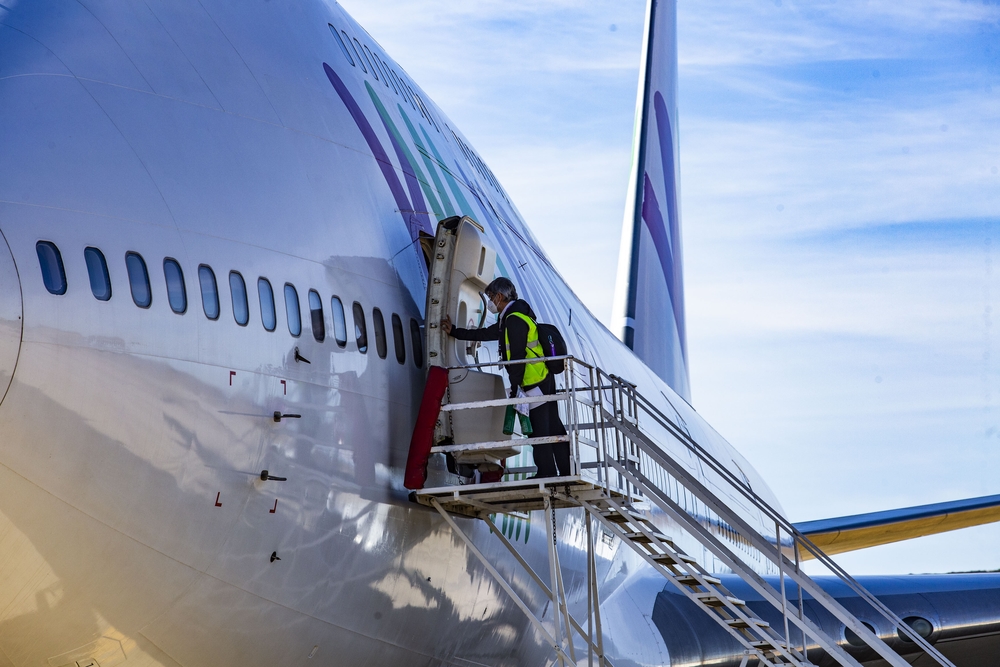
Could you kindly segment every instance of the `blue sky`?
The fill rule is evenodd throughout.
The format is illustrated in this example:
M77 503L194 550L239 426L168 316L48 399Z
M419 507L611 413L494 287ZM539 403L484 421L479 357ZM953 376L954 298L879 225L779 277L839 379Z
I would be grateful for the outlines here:
M793 521L1000 493L1000 332L993 332L1000 304L1000 252L1000 3L996 0L809 0L679 0L681 199L693 399L696 408L754 463L775 489ZM510 1L346 0L342 3L456 122L494 171L564 276L598 317L609 323L627 178L644 8L644 1ZM854 573L934 572L1000 568L1000 526L989 526L843 555L838 560Z

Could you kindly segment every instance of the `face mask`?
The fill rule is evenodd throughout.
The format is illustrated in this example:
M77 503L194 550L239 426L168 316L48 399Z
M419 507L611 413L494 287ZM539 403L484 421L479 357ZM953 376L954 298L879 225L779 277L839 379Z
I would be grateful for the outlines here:
M497 314L498 310L495 302L491 299L487 299L487 307L488 311L492 314Z

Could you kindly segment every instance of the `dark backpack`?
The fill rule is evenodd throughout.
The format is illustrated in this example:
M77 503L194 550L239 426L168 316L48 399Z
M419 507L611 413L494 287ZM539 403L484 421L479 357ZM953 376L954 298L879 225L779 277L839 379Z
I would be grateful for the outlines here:
M553 324L537 323L538 336L539 342L543 349L544 356L548 357L559 356L563 356L568 354L567 347L562 335L558 329ZM561 374L565 369L565 360L550 360L545 363L550 373L555 374Z

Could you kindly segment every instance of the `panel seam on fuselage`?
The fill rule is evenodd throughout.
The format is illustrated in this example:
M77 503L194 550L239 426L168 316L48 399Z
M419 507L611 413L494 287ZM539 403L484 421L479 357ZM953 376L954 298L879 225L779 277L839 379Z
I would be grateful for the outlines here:
M13 206L23 206L91 215L112 220L117 220L159 228L183 235L191 235L206 239L219 240L240 245L247 248L251 248L310 263L325 268L332 268L342 272L395 288L397 283L384 280L340 266L335 263L330 263L251 243L230 237L208 234L183 227L171 226L134 218L128 218L92 211L62 207L45 204L0 199L0 204L5 204Z
M128 351L117 352L112 350L82 345L70 345L48 341L22 338L22 345L27 344L60 348L72 350L88 350L103 353L141 358L164 360L193 364L223 370L233 370L275 378L280 378L325 389L333 389L332 385L323 385L314 381L297 379L286 375L276 374L254 369L220 365L213 363L165 355L132 352ZM335 387L341 392L365 398L383 401L387 404L408 407L413 407L413 403L400 402L389 400L380 395L372 395ZM389 362L388 358L384 361ZM344 352L348 354L352 352Z
M68 502L54 493L8 466L0 463L1 467L51 497L85 515L94 521L127 539L144 547L180 565L193 573L193 578L175 600L168 603L167 608L156 617L137 631L145 637L144 630L159 618L196 583L201 576L208 577L253 597L303 616L377 642L390 645L428 658L441 659L440 657L428 654L336 624L322 618L260 595L231 582L188 564L138 539L107 523L78 507Z

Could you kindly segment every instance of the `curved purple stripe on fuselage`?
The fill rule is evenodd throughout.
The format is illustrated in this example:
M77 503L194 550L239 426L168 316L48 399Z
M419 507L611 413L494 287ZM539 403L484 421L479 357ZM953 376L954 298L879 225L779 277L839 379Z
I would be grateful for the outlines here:
M420 184L406 155L395 134L386 121L380 114L380 118L399 161L403 172L413 205L413 209L409 211L411 220L415 220L417 224L415 230L413 225L410 225L411 238L417 239L416 229L420 229L433 236L434 230L431 226L429 218L426 211L427 207L421 189Z
M665 263L663 267L677 325L680 347L686 360L686 335L683 284L682 257L680 250L680 237L672 131L669 117L662 94L658 90L654 95L654 106L666 198L668 228L663 229L668 234L671 265L669 270Z
M416 238L415 231L410 223L412 207L409 200L387 155L370 124L351 94L335 71L328 64L323 63L324 69L331 83L342 100L365 139L377 162L389 187L397 206L410 233L412 238Z
M669 294L672 304L675 304L675 298L672 279L674 264L666 229L659 203L647 171L644 175L644 190L642 208L642 217L652 238L656 253L660 261L662 270L666 279ZM672 306L676 316L676 305Z

